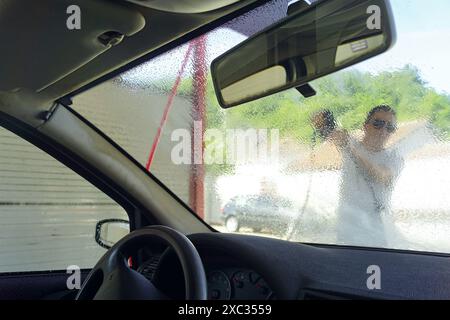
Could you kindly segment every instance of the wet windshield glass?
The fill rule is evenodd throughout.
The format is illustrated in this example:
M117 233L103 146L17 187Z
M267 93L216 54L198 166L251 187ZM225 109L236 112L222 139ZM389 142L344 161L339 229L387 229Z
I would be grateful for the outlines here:
M318 94L307 99L294 89L227 110L220 108L214 93L209 68L212 60L256 32L286 16L288 0L277 0L267 4L75 97L73 107L113 139L195 211L205 221L221 231L263 235L292 241L442 252L450 252L450 198L447 194L450 189L450 83L447 78L450 71L448 34L450 30L450 21L443 15L450 11L450 3L445 0L435 0L432 7L422 0L391 0L397 27L398 39L395 47L383 55L310 83Z

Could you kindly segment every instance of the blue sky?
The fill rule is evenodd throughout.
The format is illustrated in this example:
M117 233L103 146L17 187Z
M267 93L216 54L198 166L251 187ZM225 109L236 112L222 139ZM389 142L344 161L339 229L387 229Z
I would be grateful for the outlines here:
M421 72L422 78L427 81L429 86L433 87L439 91L444 91L450 94L450 0L391 0L392 9L393 8L397 31L397 41L395 46L388 52L356 66L355 68L375 72L399 68L408 63L410 63L418 67Z

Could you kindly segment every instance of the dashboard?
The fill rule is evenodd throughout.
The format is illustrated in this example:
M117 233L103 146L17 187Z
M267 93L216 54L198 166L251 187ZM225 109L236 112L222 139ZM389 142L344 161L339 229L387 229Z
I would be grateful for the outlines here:
M247 268L229 267L216 267L217 263L211 263L206 266L207 285L208 293L208 300L271 300L275 299L275 295L263 277L256 272ZM182 279L177 277L181 270L177 271L179 265L171 261L171 270L168 272L159 272L160 276L160 282L166 284L170 283L173 279L171 287L172 291L168 295L173 298L182 298L184 288L182 286ZM161 254L153 254L146 259L136 270L143 275L149 280L154 282L156 273L161 259Z
M360 299L369 300L392 299L450 299L450 256L426 253L404 251L302 244L267 238L243 235L212 233L188 235L202 259L207 279L208 299L213 300L321 300ZM183 272L177 256L164 248L147 254L145 261L137 270L149 279L171 299L184 300L185 293ZM369 268L374 265L380 267L382 284L381 289L372 290L367 284L370 277Z
M208 300L270 300L275 299L273 292L263 277L254 271L245 269L235 268L227 268L210 271L207 275L208 293Z
M272 300L276 299L274 292L263 276L250 267L233 258L228 255L219 253L218 251L208 252L203 251L201 256L204 266L207 280L208 300ZM163 291L170 298L175 299L184 299L184 279L181 266L177 258L170 251L166 253L165 246L154 251L146 250L138 266L135 266L136 271L140 273Z

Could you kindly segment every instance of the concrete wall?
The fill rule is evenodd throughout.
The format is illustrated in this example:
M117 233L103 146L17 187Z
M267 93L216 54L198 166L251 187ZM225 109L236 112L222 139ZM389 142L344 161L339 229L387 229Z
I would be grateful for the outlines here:
M108 218L127 218L125 211L93 186L82 178L39 149L3 128L0 128L0 272L47 270L64 269L71 264L78 265L83 268L92 267L105 251L95 243L94 237L96 221Z

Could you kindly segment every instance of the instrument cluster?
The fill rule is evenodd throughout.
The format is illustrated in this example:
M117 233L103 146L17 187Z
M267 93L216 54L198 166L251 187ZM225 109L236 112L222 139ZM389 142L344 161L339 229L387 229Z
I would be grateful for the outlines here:
M272 291L264 279L260 275L255 272L250 270L231 268L216 270L207 273L208 291L208 299L213 300L269 300L275 298Z

